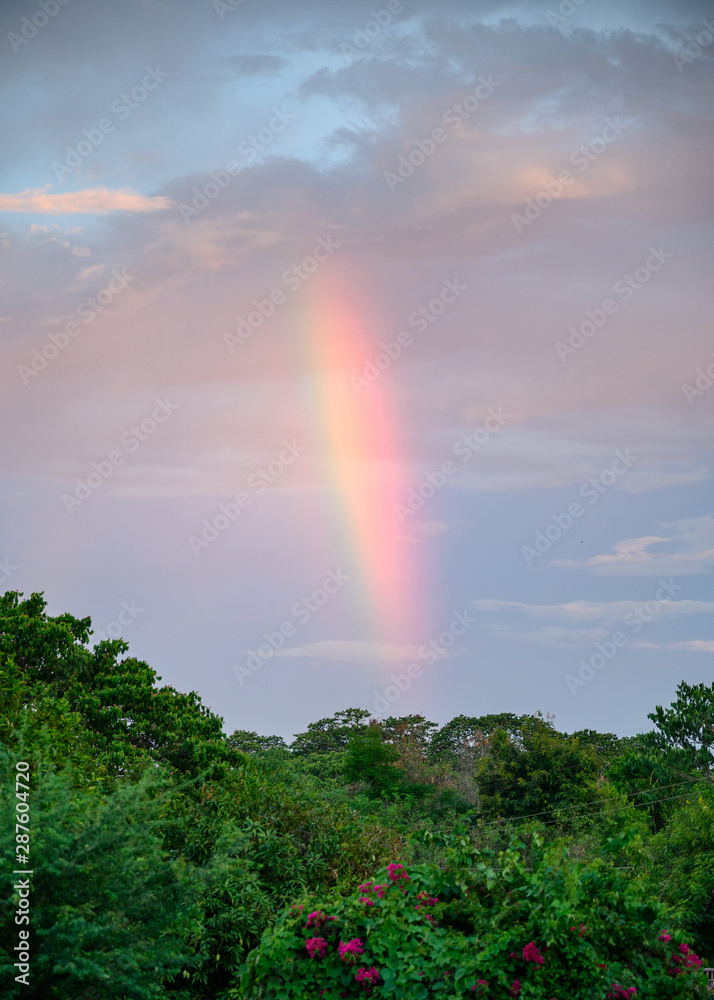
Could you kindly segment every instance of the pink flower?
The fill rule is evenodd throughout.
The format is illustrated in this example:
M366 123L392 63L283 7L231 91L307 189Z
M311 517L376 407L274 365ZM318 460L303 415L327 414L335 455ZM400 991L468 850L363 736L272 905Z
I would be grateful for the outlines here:
M523 949L522 954L524 959L528 962L534 962L535 964L542 965L545 963L545 959L534 942L529 942Z
M323 912L318 910L319 911L313 911L308 917L306 926L310 927L314 925L318 929L325 921L325 916Z
M374 967L369 968L361 967L356 971L356 978L357 982L372 985L376 984L379 980L380 976L379 971Z
M363 942L358 938L354 938L347 942L340 942L338 949L340 957L342 960L347 962L352 961L354 957L362 956L363 950Z
M393 863L388 865L387 869L388 873L388 878L394 883L398 882L399 880L410 881L410 878L402 864L397 864Z
M316 957L320 958L325 957L328 944L325 938L318 937L307 939L305 946L312 960Z
M510 997L518 997L521 991L521 987L520 980L516 979L513 983L510 992Z
M664 933L659 936L658 940L662 941L666 943L670 941L671 941L671 937L668 933Z
M672 976L677 976L688 970L695 970L700 968L702 961L691 949L688 945L683 943L679 947L680 954L672 953L667 971Z
M607 995L607 1000L633 1000L637 994L637 989L634 987L626 988L614 982L611 987L611 991Z
M384 899L384 886L370 882L366 882L358 887L364 894L372 892L379 898Z

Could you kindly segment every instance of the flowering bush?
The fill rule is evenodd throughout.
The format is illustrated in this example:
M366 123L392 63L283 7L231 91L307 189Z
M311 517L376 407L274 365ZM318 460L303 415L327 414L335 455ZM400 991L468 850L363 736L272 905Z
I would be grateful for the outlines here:
M524 845L516 841L504 852L475 851L464 833L446 837L447 871L434 864L390 864L380 879L362 884L350 898L322 899L320 909L305 917L308 909L291 908L263 937L260 947L250 955L240 989L226 995L233 1000L306 1000L313 997L328 1000L361 997L425 1000L431 997L536 1000L688 1000L708 997L698 958L671 925L672 915L659 902L645 899L638 881L627 877L603 860L581 865L571 860L562 845L545 849L537 842L526 866ZM317 922L321 937L312 937Z
M325 956L328 945L328 943L326 939L319 937L307 939L305 947L312 959L317 957L322 958Z
M356 957L362 956L363 950L363 945L361 940L357 938L354 938L347 942L341 942L338 949L340 958L344 961L351 961Z

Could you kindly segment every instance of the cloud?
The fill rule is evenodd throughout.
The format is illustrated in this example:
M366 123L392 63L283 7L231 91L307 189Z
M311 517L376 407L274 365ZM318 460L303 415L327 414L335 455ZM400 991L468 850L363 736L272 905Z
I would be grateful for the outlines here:
M714 564L714 518L707 516L701 518L685 519L675 522L671 536L647 536L623 540L615 544L612 554L596 555L584 561L554 561L551 565L591 569L599 575L680 575L706 573ZM672 552L651 552L653 546L660 546L668 542L679 550Z
M418 527L418 532L426 538L434 538L438 537L451 529L451 525L449 523L441 521L424 521Z
M670 645L668 649L677 650L684 650L714 653L714 640L690 640L676 643Z
M472 600L472 605L482 611L517 610L536 618L558 618L576 622L598 620L614 622L643 607L643 601L627 600L608 602L595 602L581 601L564 604L544 605L532 605L526 603L491 599ZM714 614L714 602L691 600L672 601L665 600L659 602L662 614L669 615Z
M376 642L354 641L326 640L277 651L274 655L278 657L342 660L357 663L376 663L402 661L417 658L420 647L412 646L401 646Z
M608 633L606 629L568 629L558 626L546 626L540 629L525 632L521 632L510 626L493 624L480 627L496 634L501 638L521 642L531 642L557 648L568 648L586 643L595 643L607 637Z
M264 76L275 76L288 65L288 60L282 57L266 53L241 53L224 59L224 63L232 69L239 76L259 75Z
M471 602L474 607L483 612L518 612L533 618L562 619L575 625L589 621L599 621L608 626L588 629L548 625L536 630L524 631L515 626L498 623L480 626L504 639L522 642L531 642L556 648L563 648L601 641L606 638L613 623L624 620L629 614L647 613L646 602L630 600L607 602L595 602L579 601L566 604L536 605L520 602L491 599L482 599ZM674 617L699 614L714 614L714 602L691 600L674 601L663 600L658 602L658 614L664 617ZM660 644L639 643L638 648L662 648ZM691 648L685 644L682 648Z
M173 202L167 197L148 197L140 194L129 188L110 190L104 187L83 189L75 192L57 193L50 193L51 184L43 188L27 189L17 194L0 194L0 211L51 215L72 214L104 214L116 211L139 213L160 211L172 208Z

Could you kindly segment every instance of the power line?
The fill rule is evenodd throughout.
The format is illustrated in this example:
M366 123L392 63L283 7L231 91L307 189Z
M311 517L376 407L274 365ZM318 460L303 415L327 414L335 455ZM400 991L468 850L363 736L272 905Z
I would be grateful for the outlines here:
M500 823L511 824L521 821L560 812L575 811L579 809L588 810L592 803L586 803L581 805L558 807L537 813L529 814L492 821L487 825L486 829L497 827ZM630 803L611 806L600 806L580 814L587 816L601 815L605 813L621 811L627 807ZM681 786L685 782L696 784L701 780L697 777L684 777L678 782L663 786L657 786L658 790ZM687 792L679 795L663 797L648 801L646 805L653 805L660 802L671 801L686 797L691 792ZM645 788L634 792L622 793L626 797L643 794L654 789Z

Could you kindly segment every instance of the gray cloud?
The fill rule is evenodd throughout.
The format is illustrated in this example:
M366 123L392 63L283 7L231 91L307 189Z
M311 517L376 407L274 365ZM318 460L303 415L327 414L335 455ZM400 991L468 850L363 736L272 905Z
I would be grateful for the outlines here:
M226 58L222 61L238 76L272 76L276 75L289 64L287 59L270 53L240 53Z

